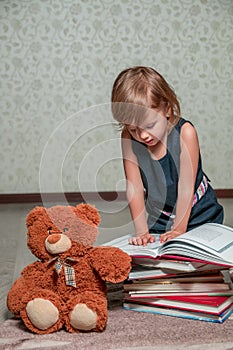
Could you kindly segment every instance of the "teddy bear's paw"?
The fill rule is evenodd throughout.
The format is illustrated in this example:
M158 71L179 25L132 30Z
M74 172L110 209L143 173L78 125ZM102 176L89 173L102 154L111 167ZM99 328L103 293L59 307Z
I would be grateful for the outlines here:
M43 331L48 329L54 325L58 321L59 317L59 312L57 308L53 303L48 300L40 298L35 298L27 303L26 310L27 315L32 324L38 329Z
M88 331L93 329L96 327L97 321L97 314L86 305L86 304L81 303L76 305L71 313L70 318L70 323L72 327L78 330L84 331Z

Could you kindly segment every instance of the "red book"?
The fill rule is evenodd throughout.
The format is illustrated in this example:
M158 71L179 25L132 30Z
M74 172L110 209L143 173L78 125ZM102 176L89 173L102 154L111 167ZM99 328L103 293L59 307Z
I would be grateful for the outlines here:
M211 297L203 296L205 297L197 296L188 297L184 296L165 296L167 297L147 298L125 298L126 303L128 300L134 304L146 305L151 306L171 308L182 310L186 310L198 312L204 312L210 314L219 315L232 305L233 305L233 296L227 296Z

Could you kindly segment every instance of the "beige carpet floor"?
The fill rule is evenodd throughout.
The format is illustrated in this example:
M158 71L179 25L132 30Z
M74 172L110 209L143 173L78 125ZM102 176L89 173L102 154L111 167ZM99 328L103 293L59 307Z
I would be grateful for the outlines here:
M233 349L233 319L228 319L222 324L215 324L207 322L176 318L176 317L163 316L124 310L120 307L116 307L109 310L109 317L106 329L101 333L80 333L70 334L64 330L54 333L46 335L39 335L33 334L26 329L21 321L14 319L7 320L0 326L0 349L5 350L18 349L16 350L36 349L53 350L57 349L82 350L105 350L146 349L166 349L166 346L170 349L189 349L207 349L206 345L211 345L211 350L218 349Z

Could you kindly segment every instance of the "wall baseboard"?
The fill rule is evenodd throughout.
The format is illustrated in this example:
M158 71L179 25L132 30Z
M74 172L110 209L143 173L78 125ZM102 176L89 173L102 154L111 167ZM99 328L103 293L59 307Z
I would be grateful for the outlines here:
M110 191L112 192L81 192L83 193L78 192L56 193L26 193L4 194L0 194L0 204L26 203L58 202L63 203L76 203L101 200L109 201L122 200L126 200L126 195L124 191L118 192Z
M233 198L233 189L215 189L215 192L218 198Z
M55 193L26 193L4 194L0 194L0 204L28 203L56 202L65 203L77 203L84 202L101 200L110 201L115 201L126 200L126 196L125 191L115 192L111 191L101 192L82 192L84 193L77 192ZM215 189L216 194L218 198L233 198L233 189Z

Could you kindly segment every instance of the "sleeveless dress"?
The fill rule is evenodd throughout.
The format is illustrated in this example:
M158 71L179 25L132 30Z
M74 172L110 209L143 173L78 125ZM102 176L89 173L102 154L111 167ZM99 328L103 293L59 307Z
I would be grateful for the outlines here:
M167 143L167 152L165 156L158 160L154 160L151 156L146 146L132 138L132 147L138 161L141 175L145 191L145 200L146 210L148 214L148 222L149 232L154 233L163 233L171 229L174 220L178 190L178 185L180 166L180 134L181 128L184 123L192 123L182 118L172 130L168 136ZM213 189L209 183L210 181L203 171L202 166L201 154L199 153L198 169L196 177L193 204L188 224L187 231L195 227L208 222L223 223L223 208L217 201L216 195Z

